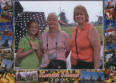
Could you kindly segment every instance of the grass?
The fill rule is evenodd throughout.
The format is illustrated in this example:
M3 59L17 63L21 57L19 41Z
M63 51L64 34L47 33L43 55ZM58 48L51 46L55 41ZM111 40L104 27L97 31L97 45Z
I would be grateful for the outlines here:
M61 26L61 30L66 31L64 32L68 33L68 34L71 39L72 35L72 30L73 30L75 26L68 26L64 27L66 26ZM101 26L95 26L99 34L101 42L102 40L103 42L103 27ZM47 26L46 31L48 31L48 27Z
M103 42L103 27L101 26L95 26L99 34L101 42L102 40Z
M72 30L74 29L73 25L72 27L61 27L61 29L67 33L68 33L68 34L71 39L72 35Z
M72 30L75 28L73 27L61 27L62 30L68 33L68 34L71 39L72 35ZM101 26L95 26L99 34L101 42L102 40L103 42L103 27Z

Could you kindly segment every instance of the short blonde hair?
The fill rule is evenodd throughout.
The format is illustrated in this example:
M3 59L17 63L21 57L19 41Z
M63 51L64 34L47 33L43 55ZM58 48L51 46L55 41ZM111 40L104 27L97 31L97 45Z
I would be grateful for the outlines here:
M76 22L76 21L75 17L77 13L82 13L82 11L85 15L85 19L87 20L84 21L88 22L89 20L89 16L87 11L85 7L81 5L79 5L75 7L74 10L74 14L73 18L75 22Z

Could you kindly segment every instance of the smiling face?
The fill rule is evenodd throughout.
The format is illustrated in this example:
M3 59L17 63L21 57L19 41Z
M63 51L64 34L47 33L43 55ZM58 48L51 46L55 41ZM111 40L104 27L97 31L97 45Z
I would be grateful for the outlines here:
M58 28L58 20L57 16L53 13L52 13L48 15L47 21L49 28L49 30L54 31L56 31Z
M83 13L78 13L75 15L75 19L78 24L81 24L85 23L86 19L85 21L85 14Z
M85 24L83 23L88 22L89 19L87 18L89 18L86 8L80 5L80 6L75 7L74 12L74 18L75 22L77 22L79 24Z
M36 22L32 22L29 26L28 28L29 30L29 34L34 35L36 35L37 34L39 30L38 25Z

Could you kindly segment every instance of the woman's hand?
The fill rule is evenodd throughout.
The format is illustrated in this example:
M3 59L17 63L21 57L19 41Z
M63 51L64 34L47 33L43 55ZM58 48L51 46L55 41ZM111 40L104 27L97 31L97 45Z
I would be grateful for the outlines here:
M30 44L33 50L37 50L38 48L36 44L32 41L30 41Z

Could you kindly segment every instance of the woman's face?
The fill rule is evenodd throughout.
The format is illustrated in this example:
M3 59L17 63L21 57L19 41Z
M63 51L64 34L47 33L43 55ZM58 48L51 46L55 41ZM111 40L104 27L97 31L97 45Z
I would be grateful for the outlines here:
M32 22L29 27L29 32L30 34L35 35L38 33L39 29L38 28L38 24L33 22Z
M80 12L76 13L75 14L75 19L78 24L84 24L86 22L86 18L85 13L82 12L78 13Z
M56 15L52 14L48 16L48 20L47 20L49 28L49 30L57 30L58 26L58 20Z

